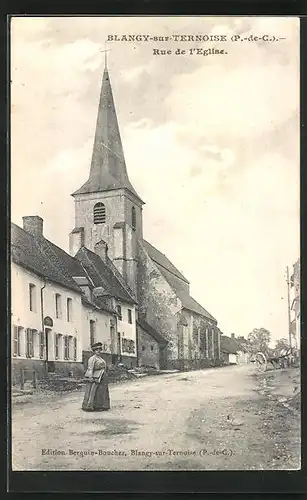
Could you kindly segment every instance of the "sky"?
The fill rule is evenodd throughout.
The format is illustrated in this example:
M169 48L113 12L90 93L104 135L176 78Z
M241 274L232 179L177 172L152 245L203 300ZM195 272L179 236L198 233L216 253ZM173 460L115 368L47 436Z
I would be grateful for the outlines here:
M108 65L129 177L145 204L143 211L144 237L166 255L190 282L191 295L212 314L225 334L247 335L253 328L267 327L274 340L288 335L285 269L292 266L299 256L299 24L298 18L225 17L67 17L23 18L14 17L11 26L11 216L13 222L22 226L22 216L39 215L44 219L44 235L68 252L68 235L74 226L74 202L70 195L88 179L104 61L105 40L111 35L148 34L153 36L192 35L227 35L227 41L112 41L108 43ZM187 50L191 48L224 50L227 54L199 55L174 55L176 49ZM251 35L261 36L265 34L280 39L274 42L243 40ZM153 55L153 49L173 51L171 55ZM232 35L241 35L238 43L230 40Z

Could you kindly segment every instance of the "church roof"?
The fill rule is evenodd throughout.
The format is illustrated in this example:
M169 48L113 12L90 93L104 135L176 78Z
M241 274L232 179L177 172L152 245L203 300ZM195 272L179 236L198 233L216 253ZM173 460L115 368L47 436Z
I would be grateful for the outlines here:
M147 253L150 257L153 260L164 277L169 284L176 293L182 304L182 307L205 317L217 323L217 320L202 306L194 299L190 295L187 290L188 290L187 286L190 285L188 281L171 262L167 257L145 240L143 240L143 244Z
M64 263L58 255L52 251L52 244L42 237L35 237L12 222L11 227L11 260L21 266L50 281L80 293L82 292L80 288L66 269Z
M132 185L128 177L124 155L117 118L109 74L107 68L104 69L97 119L89 178L82 187L73 193L73 196L79 194L107 191L122 188L126 189L134 195L142 203L142 201Z
M109 266L95 253L83 246L79 250L76 255L76 259L80 261L86 270L95 287L102 287L105 291L105 295L109 295L117 298L129 303L136 303L135 299L127 291L120 282Z
M211 314L192 297L189 294L182 290L176 290L176 292L178 296L182 303L182 306L187 309L198 314L203 316L215 322L217 321Z
M172 263L167 257L152 245L148 242L145 240L143 240L143 244L147 253L154 262L164 268L168 271L187 283L188 284L189 282Z

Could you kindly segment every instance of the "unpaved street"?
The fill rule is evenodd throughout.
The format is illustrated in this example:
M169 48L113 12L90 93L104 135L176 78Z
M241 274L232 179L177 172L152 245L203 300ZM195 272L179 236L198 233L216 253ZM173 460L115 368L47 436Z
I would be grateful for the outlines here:
M110 412L86 413L81 410L83 392L58 395L35 402L13 404L12 412L13 454L13 470L124 470L233 469L296 469L300 467L299 456L299 417L262 392L253 366L240 366L149 377L131 382L110 386L111 406Z

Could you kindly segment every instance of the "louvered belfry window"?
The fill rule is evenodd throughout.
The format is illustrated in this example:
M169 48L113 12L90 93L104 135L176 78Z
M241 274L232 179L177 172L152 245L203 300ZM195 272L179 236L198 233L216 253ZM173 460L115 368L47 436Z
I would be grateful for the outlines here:
M98 224L105 223L106 219L106 211L105 206L103 203L99 202L100 203L96 203L94 207L94 224Z

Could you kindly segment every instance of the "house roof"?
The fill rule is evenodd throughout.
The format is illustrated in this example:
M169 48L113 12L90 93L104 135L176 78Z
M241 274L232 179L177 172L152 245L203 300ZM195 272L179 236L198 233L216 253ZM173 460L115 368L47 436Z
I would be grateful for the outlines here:
M67 271L64 263L53 250L52 245L49 241L42 237L35 237L12 222L11 227L11 257L12 261L42 277L50 281L80 293L82 293L81 289Z
M146 251L152 260L157 264L185 282L189 284L188 280L184 277L182 273L177 269L167 257L152 245L148 242L144 240L142 241Z
M144 320L145 319L140 318L137 320L137 324L147 333L159 343L162 344L167 344L167 340L155 329Z
M238 351L243 350L239 343L234 338L225 336L226 335L222 335L221 338L221 348L222 352L229 354L236 354Z
M76 259L80 261L86 270L95 287L101 287L105 290L105 295L110 295L128 303L136 303L136 301L123 285L107 264L95 253L83 246L79 250L76 255Z
M103 310L113 315L117 314L116 313L115 309L109 307L103 299L104 298L94 298L93 300L89 300L87 297L83 296L82 298L82 302L85 306L97 308L101 310Z

